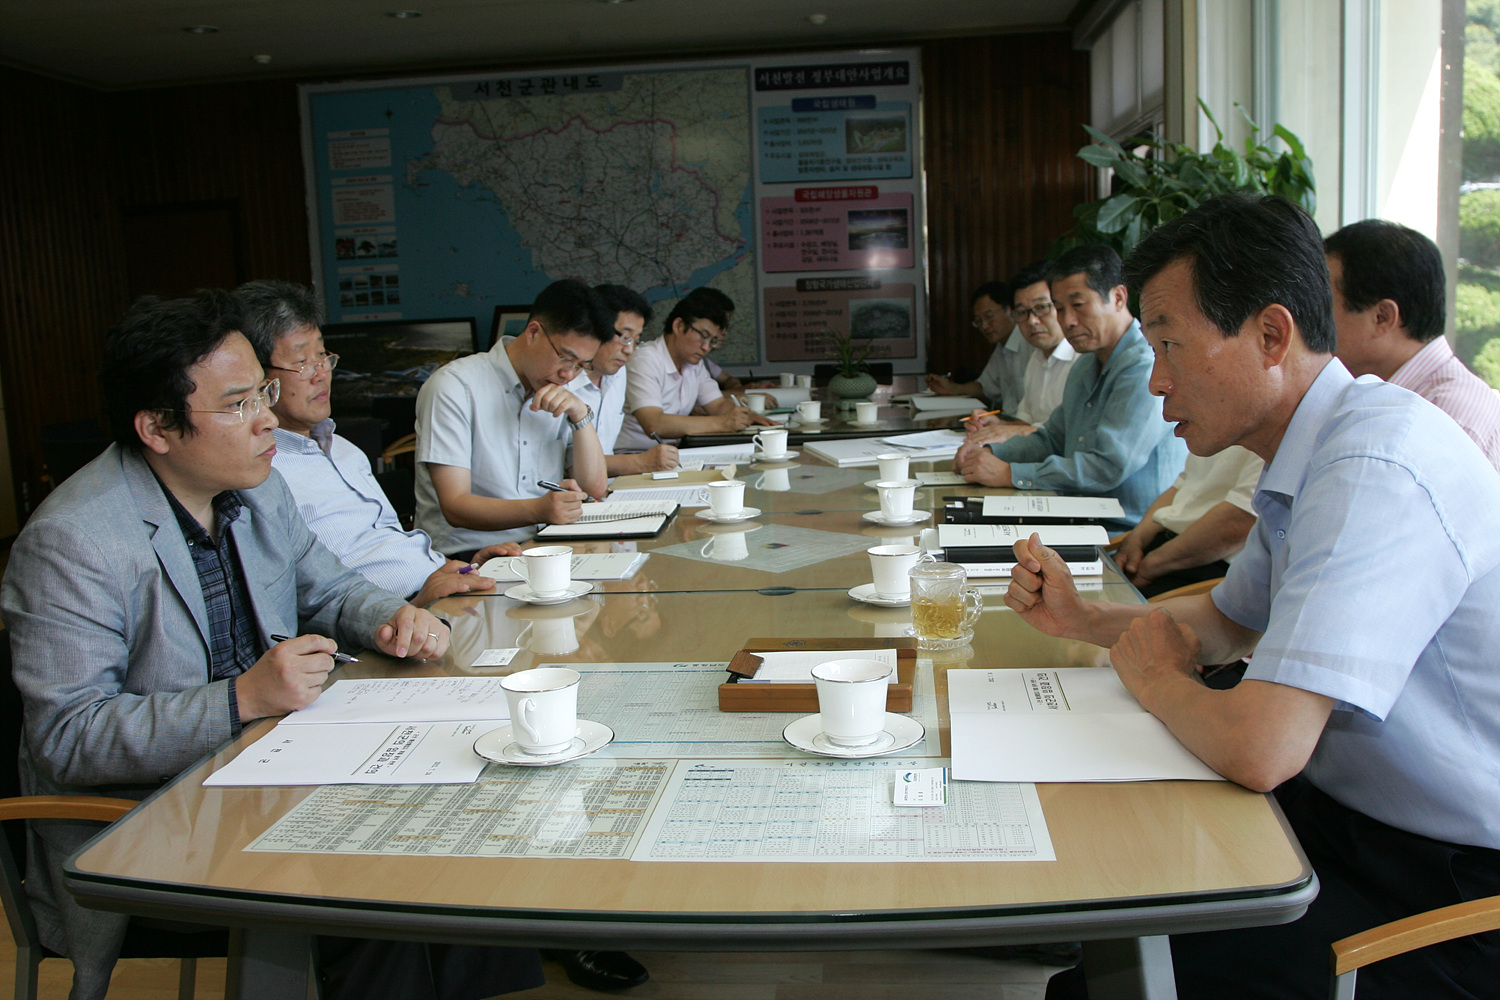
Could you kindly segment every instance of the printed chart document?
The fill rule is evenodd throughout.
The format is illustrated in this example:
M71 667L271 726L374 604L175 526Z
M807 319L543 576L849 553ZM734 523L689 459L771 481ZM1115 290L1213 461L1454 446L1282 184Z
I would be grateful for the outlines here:
M665 501L675 503L684 508L709 506L709 502L706 495L706 488L702 485L656 485L624 488L615 490L611 495L613 499L635 501Z
M937 542L947 561L963 565L971 577L1008 577L1015 563L1013 545L1036 532L1044 544L1056 550L1075 576L1101 576L1104 564L1098 548L1109 543L1108 532L1100 525L941 524L937 526Z
M900 757L853 760L801 760L795 761L679 760L631 860L700 862L779 861L791 862L1050 861L1056 858L1034 784L949 784L947 805L916 807L894 805L895 785L904 773L941 766L941 759Z
M1040 523L1050 520L1061 523L1125 519L1124 509L1117 499L1110 497L1077 497L1015 495L1011 496L986 496L982 498L982 513L984 517L1032 523Z
M500 727L505 720L410 723L346 723L322 725L279 725L205 780L204 786L286 786L340 784L441 784L473 782L488 763L473 752L473 743L483 734Z
M952 776L961 781L1074 781L1225 780L1180 744L1163 723L1145 711L1109 668L1047 669L969 669L948 671Z
M650 553L621 552L617 553L574 553L571 563L571 579L576 580L623 580L635 575ZM481 575L506 583L521 581L523 577L511 569L511 557L506 556L489 559L477 572Z
M335 682L311 704L288 715L278 726L342 723L384 723L508 719L507 703L498 677L453 677L342 679Z
M584 505L584 512L578 521L567 524L549 524L534 535L539 539L576 539L646 537L654 536L664 529L669 519L677 512L679 504L665 500L612 500Z

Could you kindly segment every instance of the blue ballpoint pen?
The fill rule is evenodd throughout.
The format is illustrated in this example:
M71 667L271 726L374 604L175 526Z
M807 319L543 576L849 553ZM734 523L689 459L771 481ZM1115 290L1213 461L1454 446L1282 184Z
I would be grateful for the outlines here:
M538 481L539 486L550 491L559 492L575 492L558 484L547 481ZM592 503L599 502L590 496L585 496L584 503Z

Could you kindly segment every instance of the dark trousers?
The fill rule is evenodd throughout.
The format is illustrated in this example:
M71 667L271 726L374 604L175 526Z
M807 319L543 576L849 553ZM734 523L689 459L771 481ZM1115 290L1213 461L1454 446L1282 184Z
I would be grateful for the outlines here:
M536 949L432 944L343 938L322 936L316 939L324 1000L482 1000L499 994L534 988L546 982Z
M1269 927L1172 936L1171 944L1178 994L1181 999L1260 998L1320 1000L1328 996L1331 976L1330 946L1334 941L1381 924L1424 911L1500 893L1500 851L1446 843L1395 829L1339 804L1300 777L1284 784L1275 793L1320 880L1320 893L1301 920ZM1493 1000L1500 992L1500 932L1492 932L1422 949L1368 966L1357 977L1360 1000ZM1084 997L1081 968L1056 975L1048 986L1047 998Z
M1206 565L1181 569L1170 572L1140 588L1142 595L1147 598L1190 584L1222 577L1226 575L1229 567L1228 561L1218 560ZM1163 528L1145 548L1144 552L1149 553L1177 536L1177 533Z

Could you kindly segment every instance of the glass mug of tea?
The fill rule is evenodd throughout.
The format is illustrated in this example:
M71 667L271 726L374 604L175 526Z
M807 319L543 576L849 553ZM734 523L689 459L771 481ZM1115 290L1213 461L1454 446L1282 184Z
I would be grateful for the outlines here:
M972 641L974 627L982 610L983 598L977 590L967 586L966 572L961 565L945 562L918 563L909 572L911 584L911 610L914 633L922 649L958 649Z

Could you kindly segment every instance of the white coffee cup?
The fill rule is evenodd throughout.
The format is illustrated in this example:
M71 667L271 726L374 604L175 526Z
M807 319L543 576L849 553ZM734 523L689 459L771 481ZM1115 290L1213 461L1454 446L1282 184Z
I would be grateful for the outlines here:
M821 401L810 400L801 402L796 405L796 410L800 419L804 421L818 421L821 417Z
M884 544L867 549L870 561L875 595L884 600L909 600L911 591L909 572L919 562L932 561L933 557L914 544Z
M875 423L878 418L878 403L867 401L863 401L855 403L856 420L861 423L866 424Z
M909 453L891 452L878 455L879 475L879 480L904 480L909 478Z
M796 387L810 389L812 386L812 375L796 375L795 382Z
M785 492L790 490L789 469L785 468L769 469L762 473L756 487L769 492Z
M910 517L913 511L915 492L920 481L912 479L901 480L878 481L875 487L879 495L881 514L887 519L904 519Z
M857 659L842 659L822 663L811 669L817 691L823 734L828 741L841 747L856 748L873 743L884 730L889 679L894 668L877 660Z
M786 456L788 431L784 428L764 429L751 439L759 451L759 456L763 458L778 459Z
M511 559L509 568L524 579L533 595L540 598L552 598L561 596L567 592L571 581L572 547L559 545L534 547Z
M781 387L793 387L796 383L796 376L792 373L784 372L779 374L779 383Z
M740 514L744 508L743 500L745 485L744 480L717 480L706 485L706 496L712 513L718 516L732 516Z
M547 667L521 671L502 678L501 685L505 692L512 722L512 733L520 749L525 753L535 755L555 754L567 748L577 734L577 694L581 675L576 670L560 667Z
M753 413L762 414L766 411L766 401L767 397L763 394L748 394L743 397L745 406Z
M737 562L748 558L748 545L747 532L733 532L731 533L711 536L699 553L706 558L724 562Z

